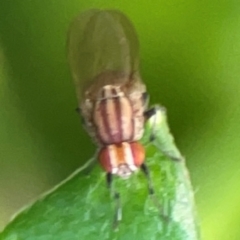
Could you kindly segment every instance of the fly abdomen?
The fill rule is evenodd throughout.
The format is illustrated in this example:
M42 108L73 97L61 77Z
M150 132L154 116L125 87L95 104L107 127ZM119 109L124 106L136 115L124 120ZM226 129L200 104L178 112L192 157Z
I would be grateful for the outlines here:
M101 143L106 144L104 145L119 143L126 141L132 141L134 136L134 132L135 128L134 129L133 109L130 101L121 90L118 86L107 85L103 87L101 91L99 91L99 95L98 99L95 104L93 111L93 122L96 128L97 136Z

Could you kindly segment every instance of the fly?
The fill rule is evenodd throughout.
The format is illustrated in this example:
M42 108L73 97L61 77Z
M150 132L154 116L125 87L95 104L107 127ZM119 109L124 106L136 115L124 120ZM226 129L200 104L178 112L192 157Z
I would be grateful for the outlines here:
M81 14L74 20L70 26L68 38L68 58L72 75L75 82L78 100L78 109L83 119L85 128L91 137L96 143L99 149L98 156L99 162L106 173L106 177L108 185L111 189L113 175L125 178L129 177L132 173L141 168L148 179L149 187L149 192L152 196L154 192L151 183L148 168L144 162L145 158L145 149L139 141L143 135L144 131L144 124L146 120L153 116L156 112L155 108L148 109L148 96L145 85L142 81L139 71L139 44L136 32L132 24L124 14L115 10L90 10ZM117 201L116 221L119 221L121 217L120 210L120 196L118 192L114 192L114 196Z

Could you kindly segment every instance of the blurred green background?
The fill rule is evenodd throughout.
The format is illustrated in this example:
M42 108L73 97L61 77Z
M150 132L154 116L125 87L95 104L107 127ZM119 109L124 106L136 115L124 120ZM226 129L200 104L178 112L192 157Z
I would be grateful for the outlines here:
M139 35L141 46L141 70L142 76L148 87L152 103L160 103L167 107L170 125L179 147L186 159L196 194L196 202L204 240L240 240L240 192L239 188L240 174L240 25L240 2L236 0L205 0L201 1L181 0L161 1L157 0L141 1L133 0L109 1L53 0L32 1L28 0L15 1L11 0L0 0L0 229L6 224L12 214L66 177L93 155L95 148L81 126L79 117L75 112L76 102L75 91L67 64L65 43L68 26L71 19L81 11L90 8L117 8L126 13L133 22Z

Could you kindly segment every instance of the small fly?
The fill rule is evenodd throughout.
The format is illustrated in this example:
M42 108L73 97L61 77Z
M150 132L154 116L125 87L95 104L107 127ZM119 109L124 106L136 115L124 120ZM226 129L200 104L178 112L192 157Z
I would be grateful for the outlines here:
M144 162L145 158L145 149L139 141L142 137L144 132L144 124L146 120L155 115L156 109L154 108L148 109L148 96L145 85L142 81L139 71L139 44L136 32L132 24L124 14L115 10L90 10L81 14L74 20L70 26L68 38L68 57L72 75L75 82L78 99L78 110L83 119L84 125L91 138L95 141L98 147L98 155L99 163L106 172L106 177L108 185L111 189L112 183L112 176L116 175L123 178L129 177L132 173L141 168L147 177L149 184L149 193L153 195L153 189L151 185L148 168ZM116 191L114 195L118 203L117 210L117 221L120 221L120 196Z

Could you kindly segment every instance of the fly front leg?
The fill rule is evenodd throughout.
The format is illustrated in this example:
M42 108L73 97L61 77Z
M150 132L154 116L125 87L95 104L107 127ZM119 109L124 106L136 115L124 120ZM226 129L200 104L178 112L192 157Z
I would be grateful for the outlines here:
M113 224L113 228L117 228L119 223L122 219L122 212L121 203L120 194L114 190L113 189L112 185L113 179L113 175L111 173L107 173L106 176L107 185L110 190L111 194L111 196L113 192L113 196L116 203L115 210L115 212Z
M154 204L158 209L161 217L165 220L168 220L168 218L165 213L163 208L159 202L155 194L155 193L152 183L149 170L146 164L144 162L141 166L141 169L145 176L146 176L148 184L148 189L150 197L151 197Z
M150 176L149 170L146 164L144 162L141 166L141 169L145 176L146 176L148 184L148 187L149 195L152 196L155 194L154 187L153 189L152 182Z

